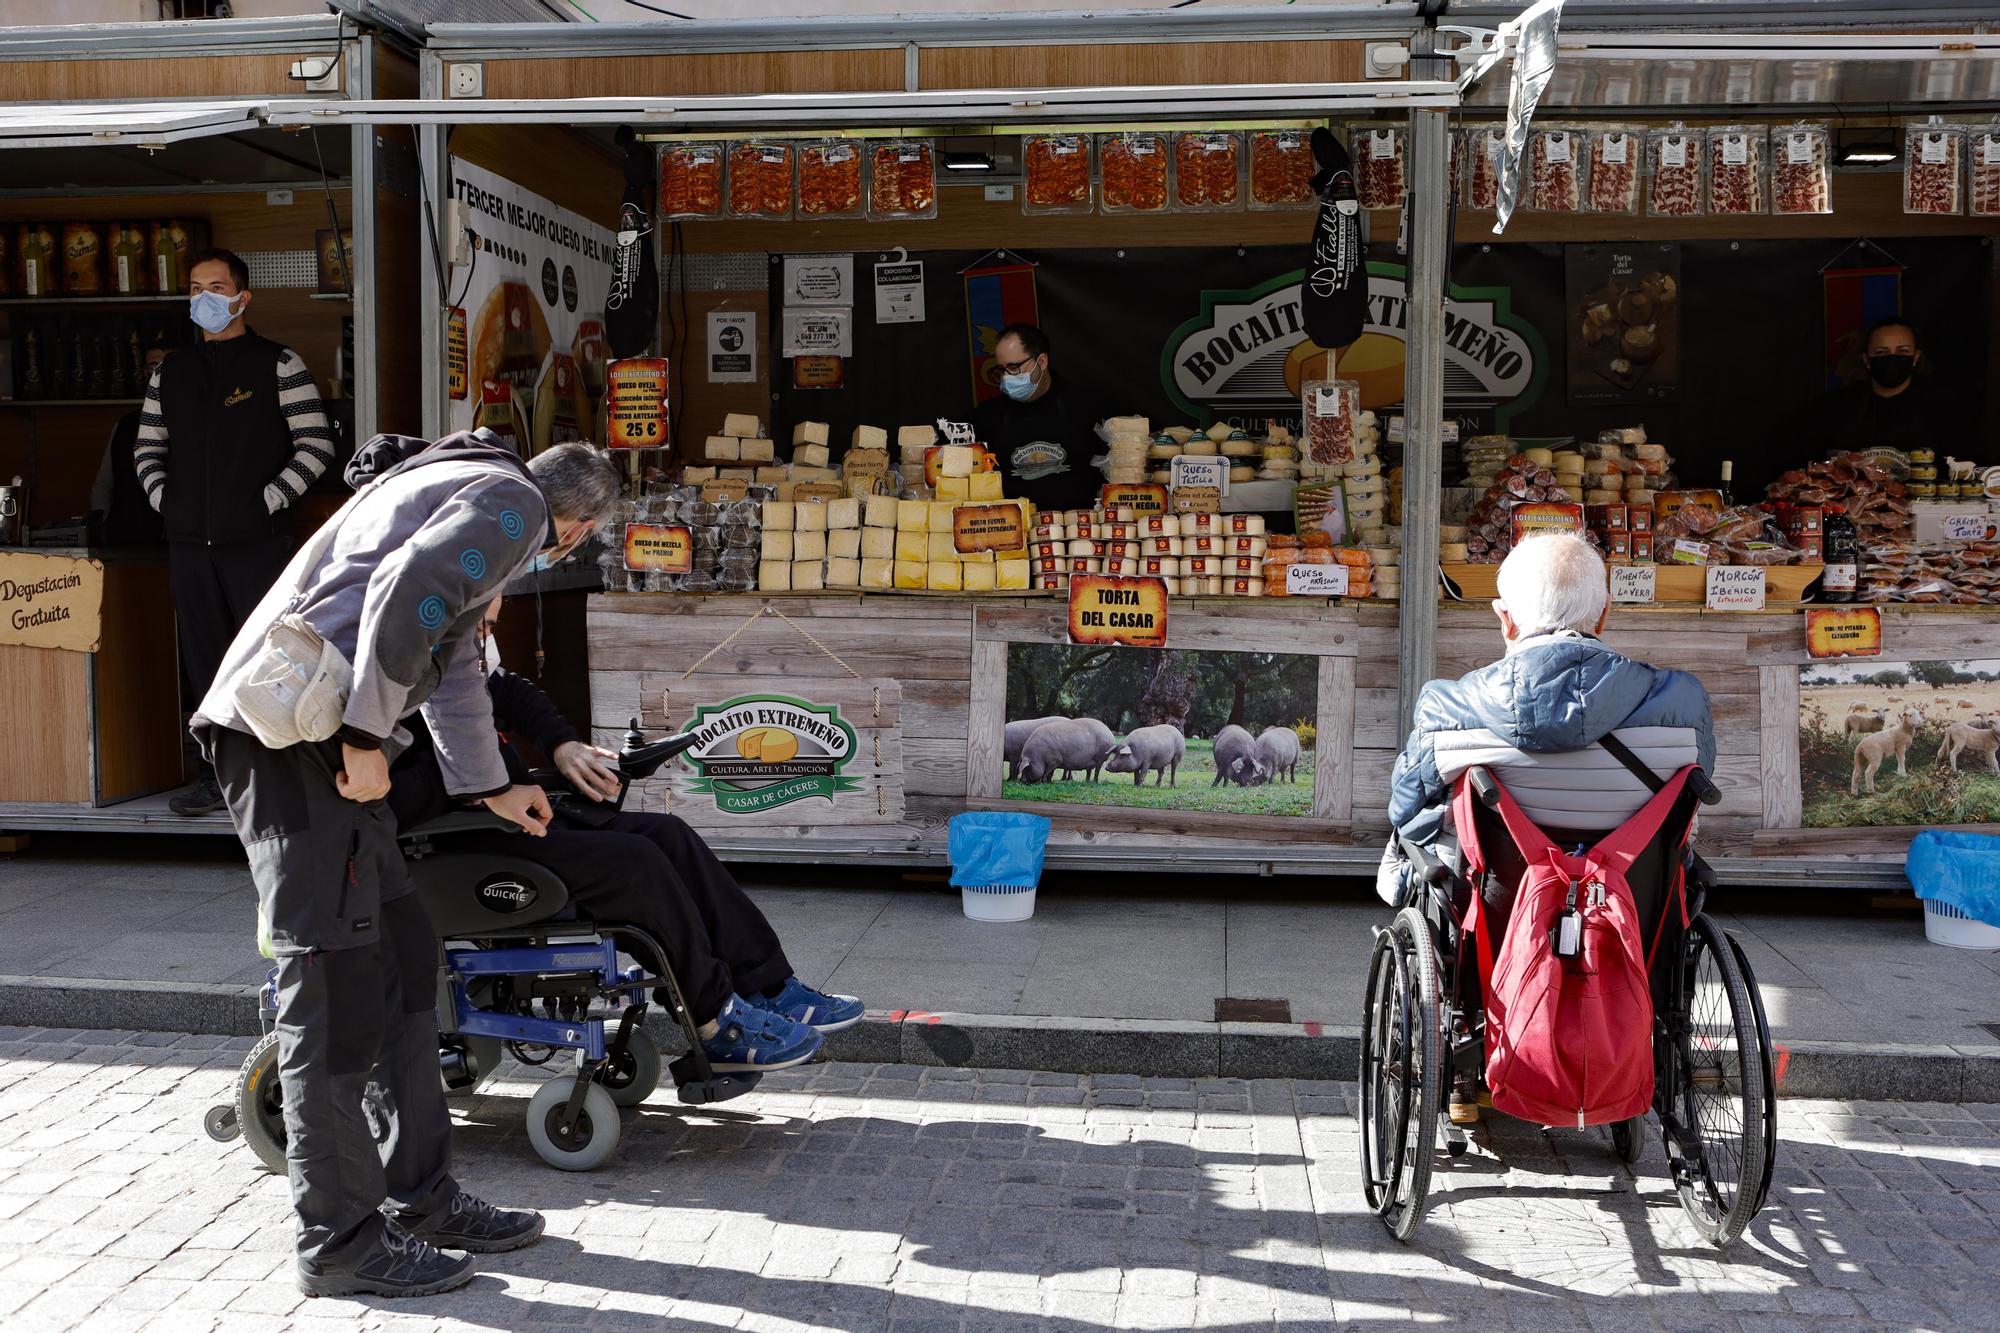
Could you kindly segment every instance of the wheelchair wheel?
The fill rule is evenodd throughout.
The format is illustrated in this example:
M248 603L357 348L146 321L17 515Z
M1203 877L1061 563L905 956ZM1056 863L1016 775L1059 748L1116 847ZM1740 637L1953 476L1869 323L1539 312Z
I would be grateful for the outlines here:
M662 1075L662 1058L657 1044L649 1032L635 1025L622 1049L610 1052L604 1066L596 1076L596 1080L609 1094L614 1104L623 1109L640 1105L657 1089Z
M1675 1180L1684 1208L1703 1238L1719 1246L1737 1239L1761 1205L1768 1159L1767 1134L1775 1123L1766 1121L1766 1052L1748 984L1725 932L1704 914L1693 918L1684 950L1680 998L1684 1008L1674 1033L1678 1085L1668 1090L1680 1131L1665 1135Z
M1363 1186L1367 1202L1398 1240L1408 1240L1420 1222L1425 1208L1432 1169L1442 1081L1438 970L1428 927L1418 911L1405 907L1378 937L1369 971L1361 1037L1360 1106Z
M1620 1160L1629 1164L1638 1162L1644 1154L1644 1115L1613 1123L1610 1128L1614 1151Z
M572 1132L562 1132L564 1109L575 1083L570 1077L558 1077L545 1082L530 1099L525 1126L532 1146L544 1162L564 1171L585 1171L597 1169L609 1160L617 1148L622 1128L617 1108L607 1090L594 1082L586 1085L584 1105Z
M278 1037L275 1032L265 1035L252 1049L240 1070L237 1081L236 1120L245 1141L266 1171L281 1176L286 1174L286 1133L283 1117L283 1096L278 1070Z

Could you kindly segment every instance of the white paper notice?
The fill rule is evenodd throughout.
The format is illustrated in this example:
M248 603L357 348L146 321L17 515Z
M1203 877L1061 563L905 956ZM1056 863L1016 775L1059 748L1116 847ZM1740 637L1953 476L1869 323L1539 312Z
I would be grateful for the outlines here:
M708 342L707 347L708 381L712 383L748 383L757 380L756 312L722 311L709 312Z
M1348 568L1342 565L1293 563L1287 566L1286 576L1287 594L1300 596L1345 596L1348 590Z
M875 316L877 324L922 323L926 319L922 261L878 263L874 266Z
M853 256L843 254L787 255L783 263L784 303L788 306L845 306L854 304Z
M1706 606L1711 611L1758 611L1764 609L1766 602L1766 570L1759 566L1732 566L1710 565L1706 572Z
M820 309L786 309L783 316L781 355L787 357L818 355L851 356L851 310L844 308L824 308Z
M1941 518L1941 534L1945 540L1970 542L1987 540L1993 529L1993 520L1990 515L1983 513L1948 514Z
M1613 565L1609 567L1610 581L1610 599L1613 603L1650 604L1656 601L1656 567L1649 563L1640 565Z
M1170 468L1171 486L1213 486L1226 495L1228 490L1230 460L1226 457L1181 455L1173 459Z

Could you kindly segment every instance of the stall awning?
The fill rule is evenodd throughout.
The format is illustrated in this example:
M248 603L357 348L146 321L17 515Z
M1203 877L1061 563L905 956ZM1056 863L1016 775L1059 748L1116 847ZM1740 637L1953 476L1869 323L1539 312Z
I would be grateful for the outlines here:
M0 148L53 148L118 145L153 149L188 140L241 132L261 127L267 101L177 102L101 104L37 103L0 105Z

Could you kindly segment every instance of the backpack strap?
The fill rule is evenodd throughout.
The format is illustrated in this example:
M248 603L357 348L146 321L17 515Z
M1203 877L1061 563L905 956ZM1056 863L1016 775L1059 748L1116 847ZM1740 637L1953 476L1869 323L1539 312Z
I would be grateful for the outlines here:
M1666 780L1661 778L1630 749L1613 731L1599 738L1597 743L1615 758L1652 792L1659 793L1666 784Z
M1494 948L1486 913L1482 911L1482 883L1488 871L1488 861L1478 835L1476 821L1479 799L1468 776L1462 774L1456 781L1453 797L1453 818L1468 867L1471 893L1464 929L1474 936L1484 986L1490 987L1494 969ZM1496 807L1506 830L1529 866L1550 862L1567 865L1568 861L1559 848L1523 812L1502 783L1493 782L1498 796Z

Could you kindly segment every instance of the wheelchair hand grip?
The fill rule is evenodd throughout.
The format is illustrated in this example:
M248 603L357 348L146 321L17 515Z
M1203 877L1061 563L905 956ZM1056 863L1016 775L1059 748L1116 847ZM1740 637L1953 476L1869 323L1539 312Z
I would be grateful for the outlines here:
M1693 772L1692 783L1696 789L1697 797L1701 804L1712 806L1719 804L1722 799L1722 792L1709 779L1706 773L1698 768Z
M619 763L621 772L627 779L640 779L649 777L669 760L693 746L698 738L698 733L690 730L644 746L634 747L629 746L620 755Z
M1498 785L1487 770L1482 767L1474 767L1468 771L1467 778L1480 802L1489 809L1497 808L1500 794Z

